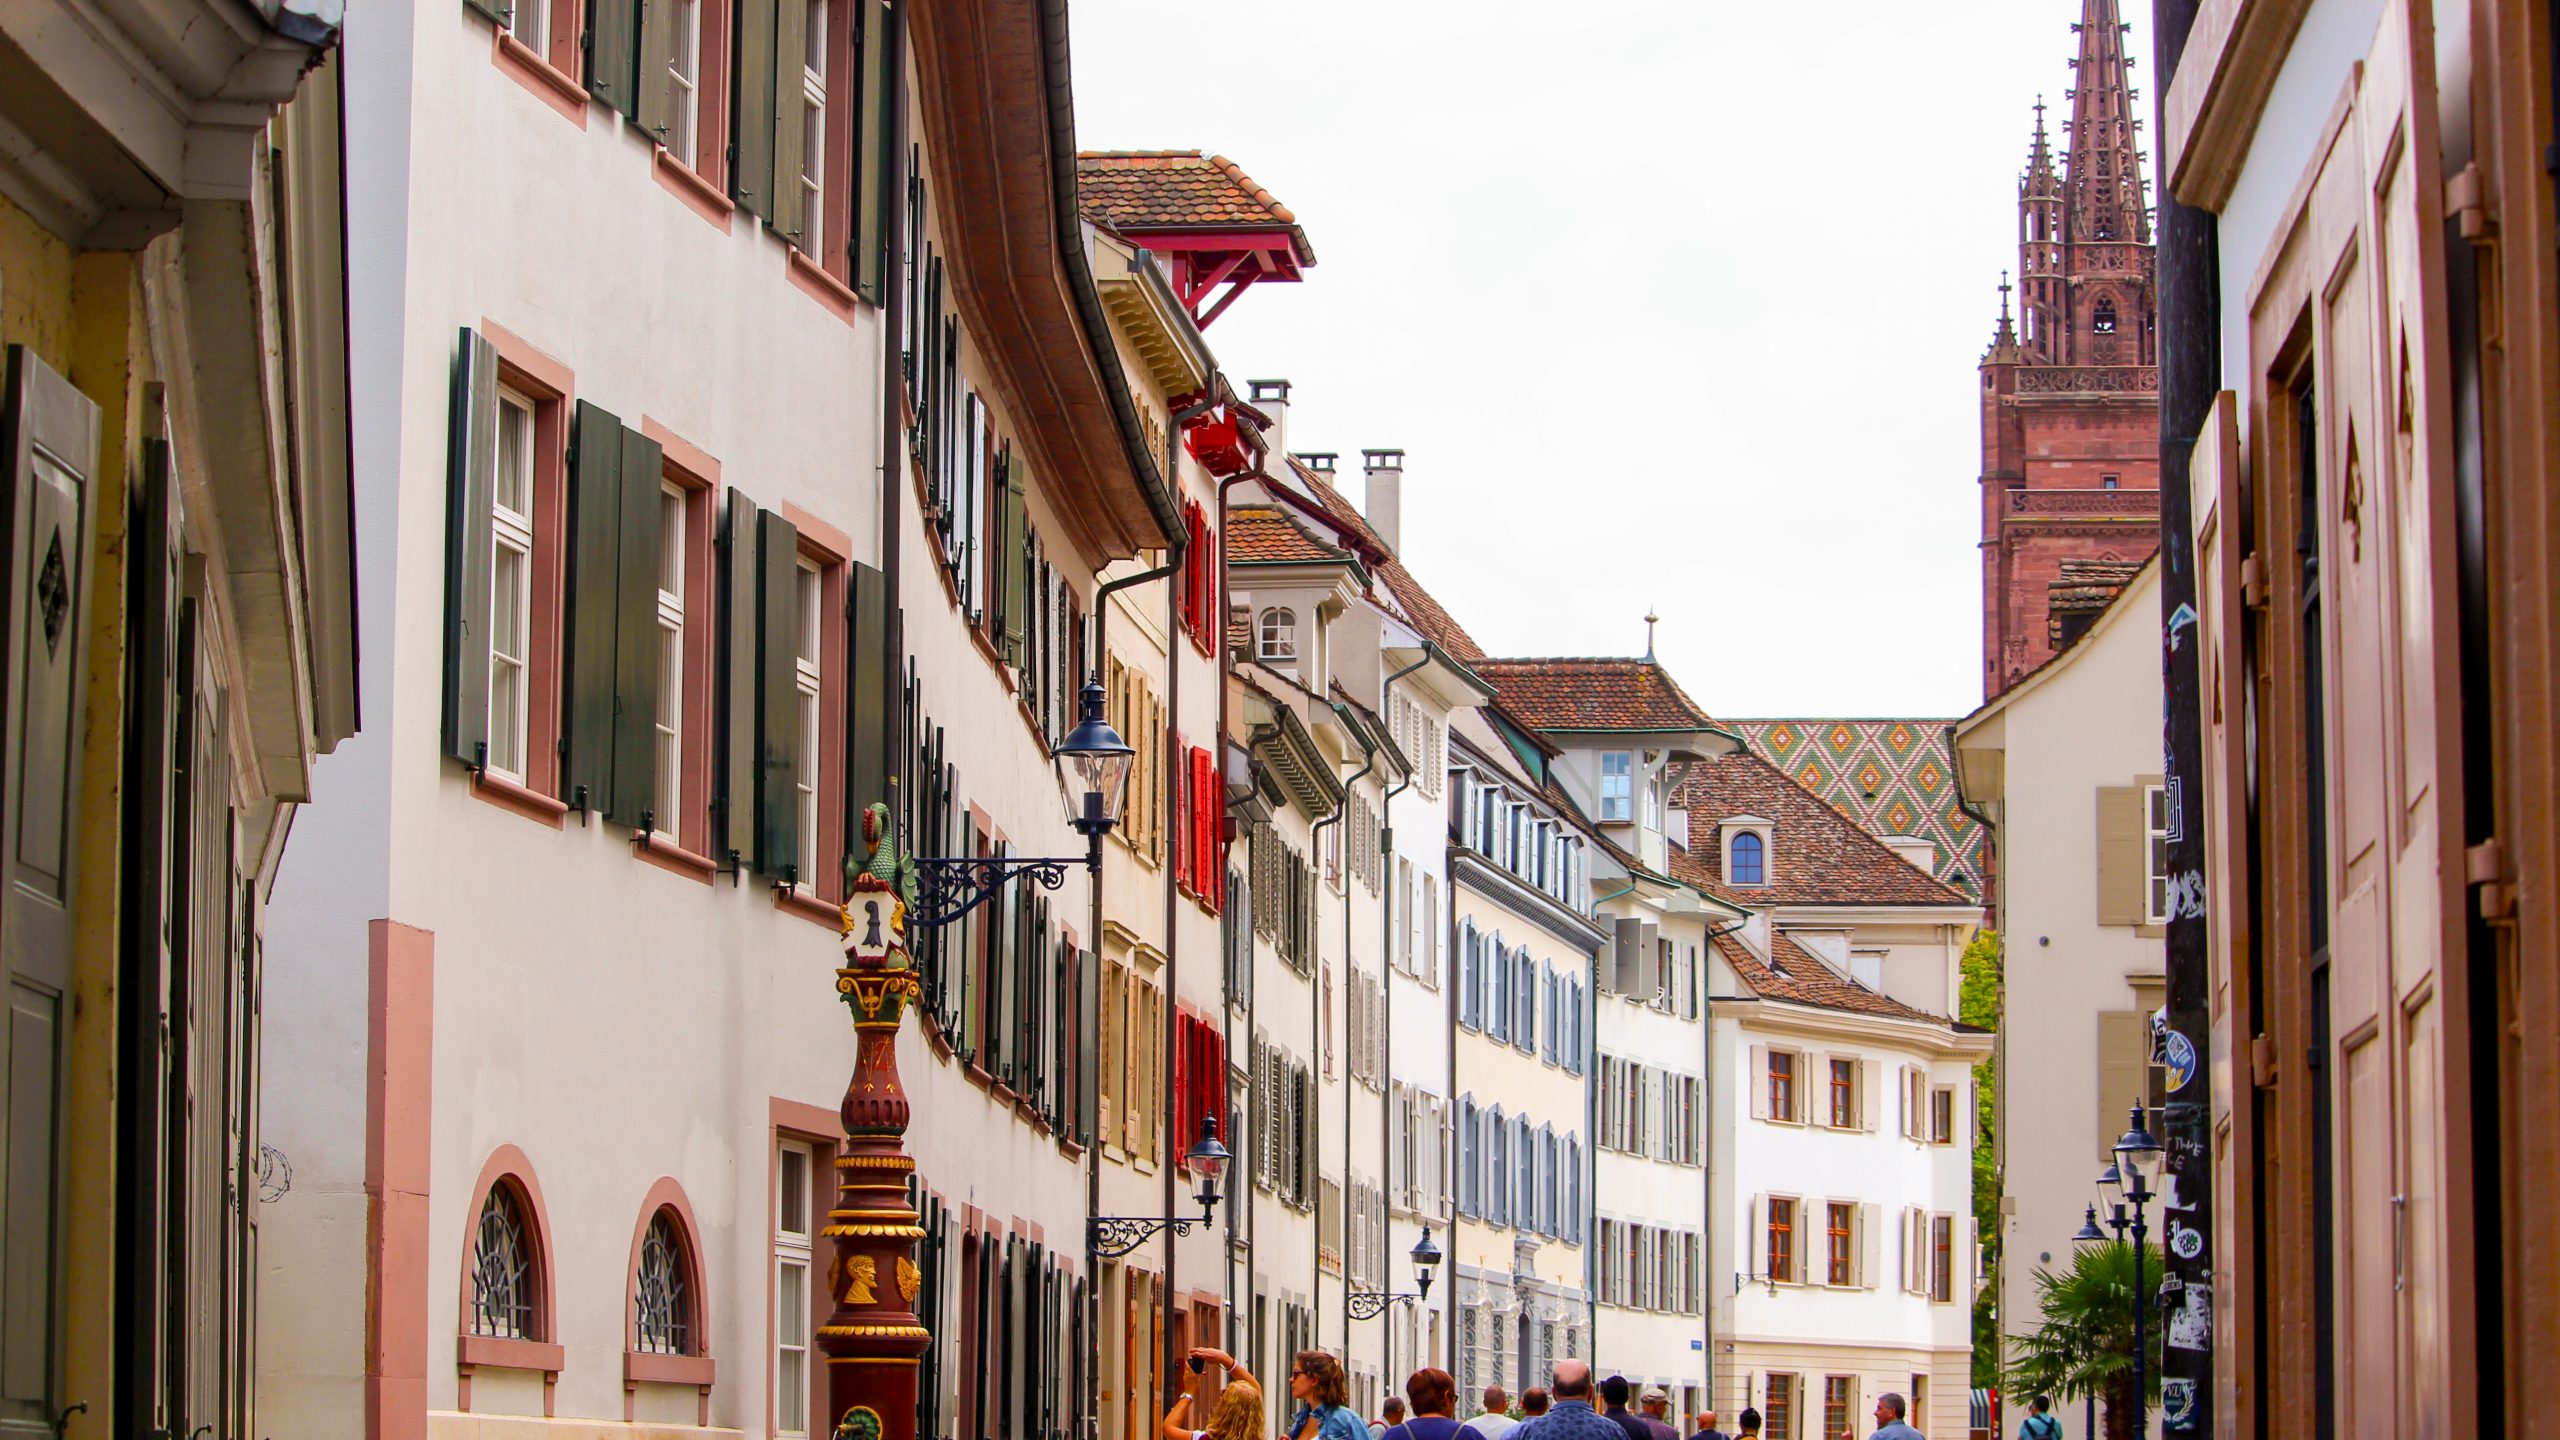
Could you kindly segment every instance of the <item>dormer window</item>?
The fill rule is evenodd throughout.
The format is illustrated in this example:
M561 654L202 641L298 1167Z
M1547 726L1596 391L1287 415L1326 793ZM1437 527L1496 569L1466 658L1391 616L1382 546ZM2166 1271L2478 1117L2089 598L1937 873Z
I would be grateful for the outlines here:
M1295 636L1296 620L1293 610L1285 607L1272 607L1262 612L1258 653L1260 659L1266 662L1280 661L1293 662L1298 658Z
M1728 883L1739 886L1757 886L1765 884L1765 854L1763 838L1755 831L1741 831L1733 835L1730 842L1727 872Z
M1626 822L1633 819L1633 755L1629 752L1604 752L1600 758L1599 818L1603 823Z

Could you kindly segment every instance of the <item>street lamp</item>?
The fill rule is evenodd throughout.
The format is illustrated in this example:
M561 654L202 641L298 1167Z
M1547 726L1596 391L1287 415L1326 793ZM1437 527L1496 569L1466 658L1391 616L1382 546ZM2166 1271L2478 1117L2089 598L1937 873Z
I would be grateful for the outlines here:
M2098 1228L2095 1204L2089 1204L2084 1211L2084 1224L2072 1238L2075 1243L2102 1243L2109 1237Z
M2147 1347L2143 1269L2143 1249L2147 1239L2146 1202L2155 1196L2148 1184L2148 1176L2161 1157L2162 1147L2146 1126L2142 1104L2136 1101L2130 1108L2130 1126L2114 1147L2116 1161L2110 1171L2121 1172L2125 1198L2131 1203L2134 1332L2133 1379L2136 1436L2147 1434Z
M1124 1257L1167 1228L1177 1235L1189 1235L1195 1225L1206 1227L1220 1198L1219 1184L1232 1157L1217 1137L1215 1116L1202 1117L1199 1138L1183 1156L1200 1178L1196 1197L1202 1212L1198 1221L1183 1217L1093 1216L1088 1226L1089 1247L1097 1257Z
M1098 880L1104 838L1119 822L1135 750L1102 717L1104 693L1099 681L1089 680L1082 689L1079 724L1052 749L1069 823L1089 844L1084 857L920 857L912 860L916 895L906 914L907 927L930 929L946 926L993 900L1007 880L1024 875L1041 888L1055 890L1063 883L1068 867L1080 863Z
M1433 1240L1428 1226L1409 1254L1416 1273L1417 1291L1411 1293L1389 1292L1352 1292L1347 1297L1347 1312L1352 1319L1366 1320L1376 1318L1393 1302L1412 1304L1426 1299L1443 1256Z

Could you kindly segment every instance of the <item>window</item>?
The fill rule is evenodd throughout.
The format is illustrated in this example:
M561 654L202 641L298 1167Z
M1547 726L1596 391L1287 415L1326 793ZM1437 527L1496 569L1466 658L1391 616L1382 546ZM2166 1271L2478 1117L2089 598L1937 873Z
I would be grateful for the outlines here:
M2145 832L2144 869L2145 920L2148 924L2163 925L2169 920L2169 833L2171 828L2167 792L2163 785L2144 786L2143 797Z
M1852 1427L1852 1376L1829 1375L1824 1378L1824 1436L1831 1437L1854 1435Z
M796 578L796 608L799 620L795 667L799 763L794 775L798 852L803 858L795 888L805 893L814 891L813 877L823 871L819 846L821 728L820 719L824 680L821 639L823 635L822 578L816 564L804 557L798 563Z
M672 157L689 167L698 167L697 147L700 134L700 83L702 50L702 0L673 0L667 80L668 121L663 141Z
M785 1140L778 1153L773 1242L775 1265L773 1333L775 1346L775 1433L782 1436L805 1436L809 1429L811 1280L815 1213L812 1190L816 1156L811 1145Z
M2110 473L2101 476L2101 488L2109 490L2118 489L2120 484L2120 475Z
M1855 1282L1852 1254L1854 1206L1844 1203L1832 1202L1827 1204L1826 1251L1826 1283L1835 1286L1849 1286Z
M537 436L536 403L514 388L500 387L497 417L497 466L492 493L493 541L489 629L488 769L505 778L524 784L528 773L531 677L529 672L534 623L533 592Z
M540 1274L534 1233L522 1195L511 1181L502 1178L491 1185L481 1211L472 1257L470 1334L510 1339L540 1340Z
M1295 661L1297 657L1294 610L1284 607L1271 607L1261 614L1259 656L1264 661Z
M1937 1087L1930 1094L1930 1141L1937 1145L1952 1145L1955 1141L1955 1093L1951 1087Z
M827 152L828 112L829 16L832 0L805 0L807 18L803 69L801 174L795 179L801 191L802 231L799 244L804 254L814 257L824 255L825 175Z
M1767 1279L1783 1282L1792 1281L1796 1275L1796 1238L1797 1202L1791 1199L1774 1197L1769 1202L1765 1275Z
M1855 1103L1856 1062L1848 1059L1834 1058L1829 1061L1830 1079L1830 1124L1836 1128L1854 1128L1856 1124Z
M1632 754L1628 752L1604 752L1601 757L1600 800L1600 820L1604 823L1628 821L1632 819Z
M1738 831L1731 838L1728 868L1728 883L1739 886L1757 886L1765 884L1764 843L1760 835L1753 831Z
M2113 334L2117 326L2117 311L2112 299L2102 297L2096 302L2092 317L2092 331L2097 334Z
M1790 1052L1774 1051L1768 1054L1768 1114L1771 1119L1791 1120L1796 1117L1796 1078L1797 1057Z
M661 524L656 616L659 642L659 692L656 719L656 830L673 834L678 828L682 794L685 694L685 643L686 571L690 553L687 542L687 507L685 490L672 483L661 484Z
M505 26L520 41L550 59L550 38L553 33L553 0L516 0Z
M1767 1376L1763 1412L1765 1440L1795 1440L1793 1421L1794 1403L1798 1376L1786 1373L1772 1373Z
M1947 1302L1953 1300L1953 1217L1948 1215L1931 1216L1930 1229L1930 1298L1936 1302Z
M691 1267L681 1228L672 1210L662 1208L652 1219L642 1245L635 1289L636 1312L633 1348L640 1353L675 1355L695 1354L694 1297L690 1280Z

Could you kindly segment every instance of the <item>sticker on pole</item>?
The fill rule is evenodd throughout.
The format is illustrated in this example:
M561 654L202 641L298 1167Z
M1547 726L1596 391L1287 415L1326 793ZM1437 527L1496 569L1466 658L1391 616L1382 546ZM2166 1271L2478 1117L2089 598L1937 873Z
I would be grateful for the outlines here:
M2198 1069L2196 1048L2185 1032L2168 1030L2164 1038L2162 1059L2166 1074L2167 1088L2173 1093L2183 1091L2195 1077Z

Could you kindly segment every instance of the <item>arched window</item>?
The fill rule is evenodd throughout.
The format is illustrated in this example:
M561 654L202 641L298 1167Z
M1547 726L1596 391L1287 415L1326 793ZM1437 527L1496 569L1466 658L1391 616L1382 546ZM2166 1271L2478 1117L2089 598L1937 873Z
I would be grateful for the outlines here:
M635 1281L634 1351L650 1354L685 1355L696 1353L695 1295L690 1254L679 1220L671 1209L661 1208L650 1220L641 1245Z
M502 1176L489 1186L479 1214L471 1262L468 1333L504 1339L542 1340L543 1309L541 1302L542 1273L539 1237L521 1188L512 1176Z
M1730 856L1728 882L1735 885L1761 885L1765 883L1765 860L1763 840L1757 832L1741 831L1734 834L1730 843Z
M1271 607L1262 612L1258 656L1265 661L1295 661L1298 657L1295 641L1296 622L1293 610L1286 607Z
M2117 311L2112 299L2102 297L2097 301L2093 310L2092 327L2095 334L2113 334L2117 327Z

